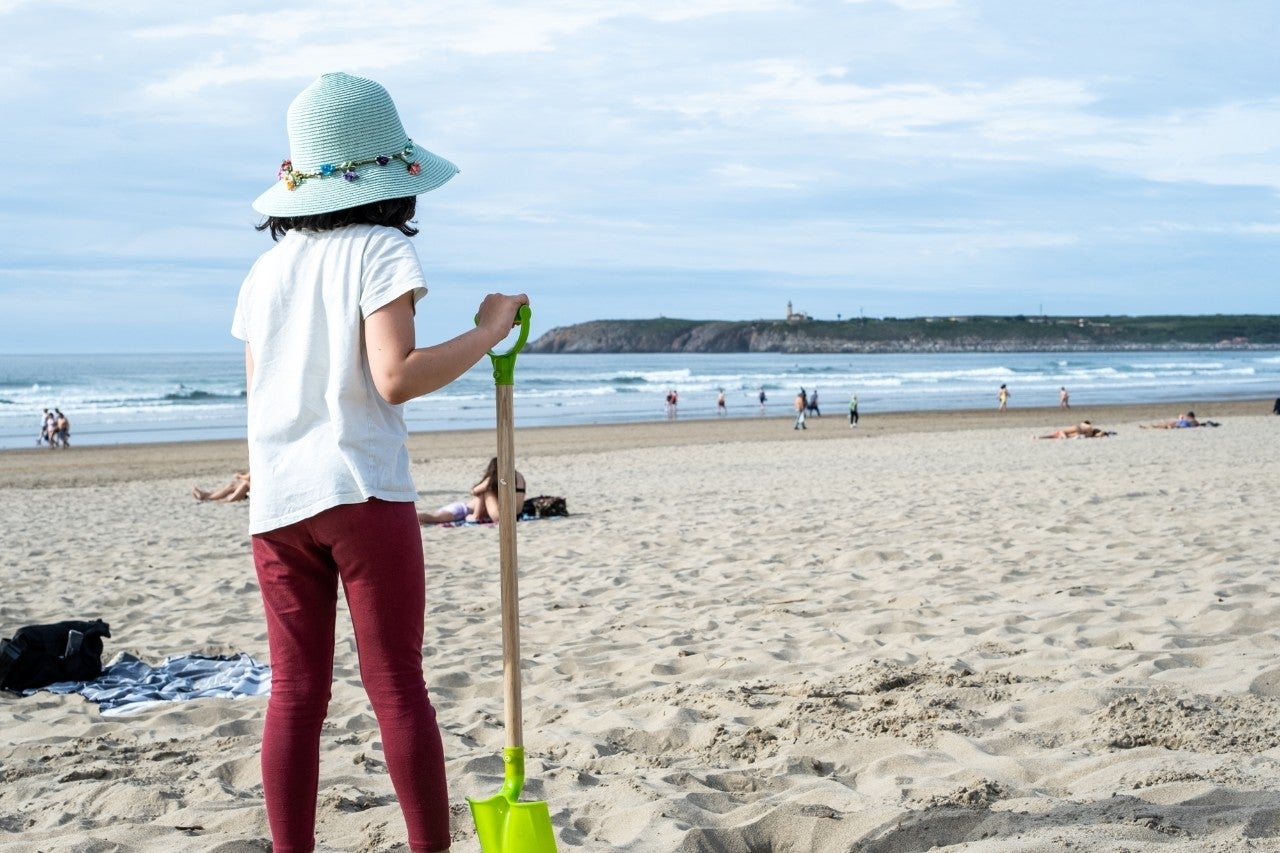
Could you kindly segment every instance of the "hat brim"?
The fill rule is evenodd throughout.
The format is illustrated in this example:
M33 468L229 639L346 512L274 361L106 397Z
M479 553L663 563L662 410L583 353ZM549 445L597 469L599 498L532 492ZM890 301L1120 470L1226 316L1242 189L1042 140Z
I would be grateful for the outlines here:
M401 161L393 161L384 167L372 164L357 170L357 179L351 182L339 174L323 177L308 178L290 190L281 179L254 200L253 207L257 212L270 217L295 217L323 214L385 200L418 195L440 187L460 171L453 163L425 149L415 146L414 160L420 165L420 172L412 175Z

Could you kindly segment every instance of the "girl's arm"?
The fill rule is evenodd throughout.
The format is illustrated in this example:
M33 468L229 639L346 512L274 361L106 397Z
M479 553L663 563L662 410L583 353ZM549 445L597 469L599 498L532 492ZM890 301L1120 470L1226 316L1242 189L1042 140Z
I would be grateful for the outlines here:
M478 362L485 354L505 338L511 329L520 305L529 303L525 295L488 294L482 302L478 314L477 326L448 341L429 347L415 348L413 294L408 292L365 318L365 348L375 386L387 403L400 404L448 385Z

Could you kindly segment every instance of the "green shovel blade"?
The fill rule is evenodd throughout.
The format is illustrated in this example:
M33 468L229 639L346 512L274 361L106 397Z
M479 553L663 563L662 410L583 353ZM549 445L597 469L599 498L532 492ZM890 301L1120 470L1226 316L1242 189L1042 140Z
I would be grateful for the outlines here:
M509 747L504 750L504 784L500 792L484 800L468 799L482 853L556 853L557 849L547 804L542 801L517 802L524 780L524 754L521 748Z

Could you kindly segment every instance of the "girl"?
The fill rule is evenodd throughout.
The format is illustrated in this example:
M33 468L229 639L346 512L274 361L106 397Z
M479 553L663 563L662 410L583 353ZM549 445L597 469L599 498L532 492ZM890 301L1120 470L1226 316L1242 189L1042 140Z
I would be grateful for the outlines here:
M449 849L449 813L441 739L423 677L424 565L401 404L452 382L506 336L525 297L490 294L481 302L475 327L440 345L415 347L414 306L426 293L421 267L410 242L417 195L443 185L458 171L453 164L419 147L406 135L390 95L374 81L339 73L321 76L293 101L286 115L291 156L279 169L278 182L253 203L276 244L257 260L241 287L232 334L245 341L250 469L256 478L249 512L253 554L267 621L272 677L261 755L264 793L275 853L313 850L319 767L319 739L331 690L337 589L340 580L355 632L362 680L378 720L387 764L415 853Z

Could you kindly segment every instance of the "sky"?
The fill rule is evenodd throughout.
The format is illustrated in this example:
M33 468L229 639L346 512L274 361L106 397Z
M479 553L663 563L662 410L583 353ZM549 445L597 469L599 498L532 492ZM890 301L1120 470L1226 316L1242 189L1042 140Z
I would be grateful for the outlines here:
M528 292L534 332L595 319L666 317L741 320L783 317L788 305L817 319L951 315L1280 313L1280 5L1269 0L829 0L567 0L383 3L279 0L275 3L0 0L0 353L234 352L229 326L238 288L254 258L271 246L250 203L272 183L288 149L283 116L292 98L322 73L336 70L373 78L387 87L414 142L459 164L460 175L419 200L417 248L432 292L418 308L418 343L434 343L465 330L485 292Z

